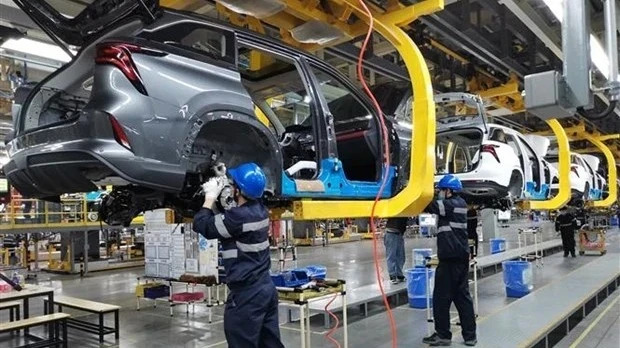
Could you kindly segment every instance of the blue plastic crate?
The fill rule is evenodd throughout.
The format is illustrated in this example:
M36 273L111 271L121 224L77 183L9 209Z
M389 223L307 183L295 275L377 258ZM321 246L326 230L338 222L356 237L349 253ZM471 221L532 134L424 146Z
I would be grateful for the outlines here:
M306 272L297 270L292 270L288 271L284 271L280 273L271 274L271 279L275 286L284 287L295 287L303 285L310 281Z

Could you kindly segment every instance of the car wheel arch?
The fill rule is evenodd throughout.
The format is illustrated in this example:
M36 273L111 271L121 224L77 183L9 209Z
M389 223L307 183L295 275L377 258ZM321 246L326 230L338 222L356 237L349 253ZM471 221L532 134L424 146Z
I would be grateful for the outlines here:
M282 157L279 144L274 134L254 116L241 112L228 109L207 110L195 117L187 132L181 148L181 165L188 171L193 171L196 165L195 161L197 156L213 156L213 151L218 160L222 160L229 168L236 166L242 162L251 161L257 162L265 171L269 182L267 187L275 192L280 192L282 167ZM215 143L221 143L221 149L217 150L211 149ZM210 153L196 154L205 150ZM251 148L254 152L248 152Z

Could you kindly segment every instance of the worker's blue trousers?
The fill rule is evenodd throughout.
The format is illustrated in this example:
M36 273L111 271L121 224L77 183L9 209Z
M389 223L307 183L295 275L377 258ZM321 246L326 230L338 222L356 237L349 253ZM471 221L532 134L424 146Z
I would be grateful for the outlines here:
M403 277L403 267L405 262L405 258L404 235L401 233L386 232L384 235L384 242L386 250L386 256L388 271L390 277Z
M229 348L283 348L280 338L278 315L278 301L277 292L270 278L266 278L242 288L231 289L225 308L224 319L224 328Z

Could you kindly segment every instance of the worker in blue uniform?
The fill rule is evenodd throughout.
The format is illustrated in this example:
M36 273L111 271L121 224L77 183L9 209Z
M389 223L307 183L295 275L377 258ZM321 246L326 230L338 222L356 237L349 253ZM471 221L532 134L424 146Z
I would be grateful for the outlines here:
M433 311L435 327L435 333L423 339L423 342L433 346L450 346L452 335L450 329L450 307L453 302L458 312L465 345L470 346L475 346L477 342L475 316L473 302L469 292L468 278L470 257L469 252L467 228L467 203L457 194L463 188L460 181L455 175L444 175L437 185L438 197L431 202L425 211L438 215L437 252L439 263L436 270L433 297Z
M216 177L203 184L203 190L205 194L205 202L202 209L195 215L193 229L208 239L219 239L222 247L222 257L230 293L225 307L224 322L225 335L230 348L247 348L254 347L277 348L284 347L280 339L278 312L278 295L270 277L270 253L268 235L269 222L267 210L260 201L266 185L266 177L261 168L253 163L245 163L229 171L233 186L234 196L237 206L220 213L214 212L214 204L225 184L224 177Z

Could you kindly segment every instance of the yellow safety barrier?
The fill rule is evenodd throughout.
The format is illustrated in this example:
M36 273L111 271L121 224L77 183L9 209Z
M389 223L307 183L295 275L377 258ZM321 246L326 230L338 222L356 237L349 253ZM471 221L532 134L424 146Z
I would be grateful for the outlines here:
M374 28L397 49L404 61L409 73L414 95L413 106L414 123L412 129L412 139L409 180L407 186L394 197L380 200L376 208L377 217L408 216L418 215L428 204L433 195L435 160L435 109L431 79L427 65L420 51L407 34L398 26L412 22L420 16L443 9L443 0L427 0L414 5L405 7L390 13L372 13L375 17ZM332 201L316 200L304 200L294 202L295 219L326 219L347 217L352 218L370 216L373 200L336 200ZM368 24L370 19L354 0L332 0L337 4L346 5L347 9ZM309 10L307 15L313 15L314 11Z

